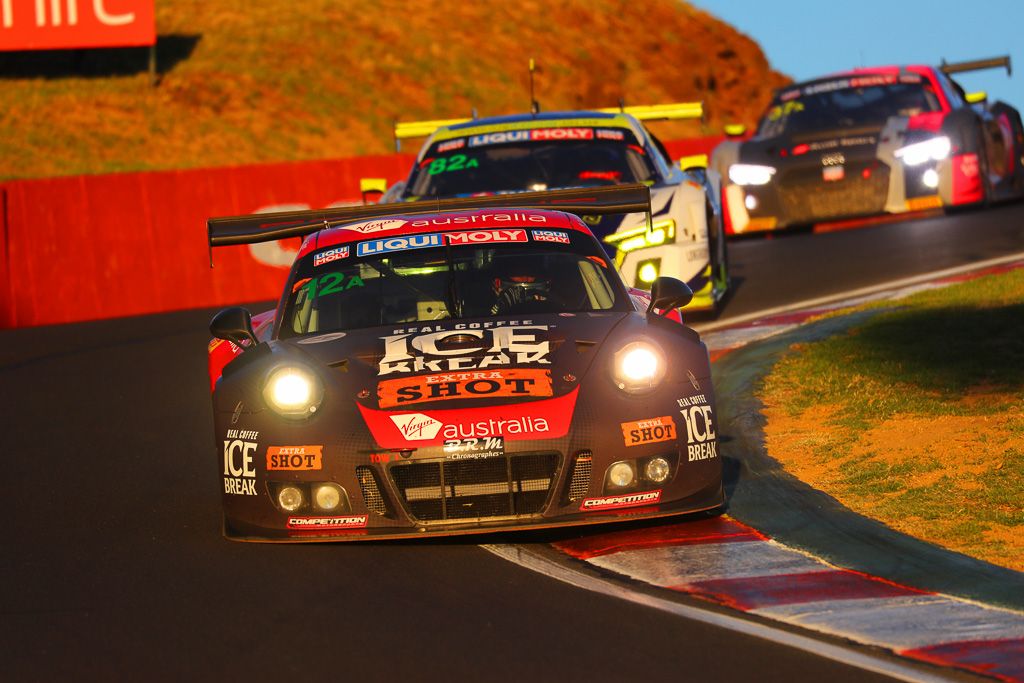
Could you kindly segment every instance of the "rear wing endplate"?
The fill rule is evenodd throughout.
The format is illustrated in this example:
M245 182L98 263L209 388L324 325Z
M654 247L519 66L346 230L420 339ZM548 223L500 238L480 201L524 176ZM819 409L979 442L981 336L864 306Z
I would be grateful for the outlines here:
M354 220L495 208L520 208L556 210L581 215L605 215L644 212L650 224L650 188L642 184L622 185L449 199L425 200L410 203L344 207L211 218L207 222L209 248L258 243L294 237L303 237L318 230L335 227Z
M998 57L960 62L947 63L944 58L939 68L944 74L949 75L956 73L981 70L993 68L1005 68L1008 76L1012 74L1012 68L1010 55Z

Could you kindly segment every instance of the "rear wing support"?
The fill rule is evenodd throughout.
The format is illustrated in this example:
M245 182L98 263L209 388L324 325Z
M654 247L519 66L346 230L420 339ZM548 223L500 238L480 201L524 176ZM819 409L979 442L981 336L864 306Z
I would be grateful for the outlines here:
M650 188L642 184L622 185L449 199L426 200L410 203L345 207L212 218L207 220L208 244L211 250L211 268L213 247L258 243L294 237L303 237L321 229L337 227L346 223L364 219L486 209L514 208L555 210L582 215L624 214L642 212L646 214L648 226L651 222Z
M1012 68L1010 56L1005 56L960 62L948 63L943 59L939 68L944 74L949 75L956 73L981 70L993 68L1005 68L1008 76L1012 75Z

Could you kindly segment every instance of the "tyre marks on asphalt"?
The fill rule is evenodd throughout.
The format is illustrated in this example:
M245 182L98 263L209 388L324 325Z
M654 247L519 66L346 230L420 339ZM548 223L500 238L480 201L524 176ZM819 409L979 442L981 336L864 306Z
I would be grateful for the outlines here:
M827 564L823 561L780 544L749 527L727 517L635 530L625 530L555 543L555 549L608 572L744 612L873 646L883 647L905 657L945 666L952 666L1010 681L1024 681L1024 613L980 605L969 601L917 589Z

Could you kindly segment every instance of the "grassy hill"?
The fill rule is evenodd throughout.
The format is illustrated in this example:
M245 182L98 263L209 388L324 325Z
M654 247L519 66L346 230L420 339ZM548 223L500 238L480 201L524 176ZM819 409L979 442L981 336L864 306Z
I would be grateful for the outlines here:
M516 2L447 0L357 2L353 0L264 0L242 3L232 0L160 0L157 4L159 82L154 88L146 72L146 51L141 49L0 53L0 179L132 170L198 167L392 152L391 121L468 116L474 107L481 116L522 111L529 107L527 61L535 57L541 70L536 76L537 97L544 109L615 106L621 98L631 105L703 99L708 112L706 122L659 124L656 130L665 139L718 132L725 121L753 123L774 89L788 80L771 69L758 45L719 20L678 0L520 0Z

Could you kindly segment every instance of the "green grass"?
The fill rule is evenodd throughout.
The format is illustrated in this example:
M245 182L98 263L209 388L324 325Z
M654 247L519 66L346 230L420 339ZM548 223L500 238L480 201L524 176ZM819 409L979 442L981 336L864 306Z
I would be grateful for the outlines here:
M1024 268L923 292L898 301L880 302L836 313L875 312L845 333L813 343L793 345L763 380L759 394L767 406L787 417L786 433L795 432L783 453L771 453L791 469L803 466L804 459L827 472L817 484L852 508L926 539L1014 568L1024 569L1024 402ZM901 430L922 420L941 438L915 451ZM888 442L899 448L891 454L876 446ZM774 436L771 417L765 430L770 443ZM806 433L800 432L801 423L816 425ZM1008 543L1005 533L1021 540Z

